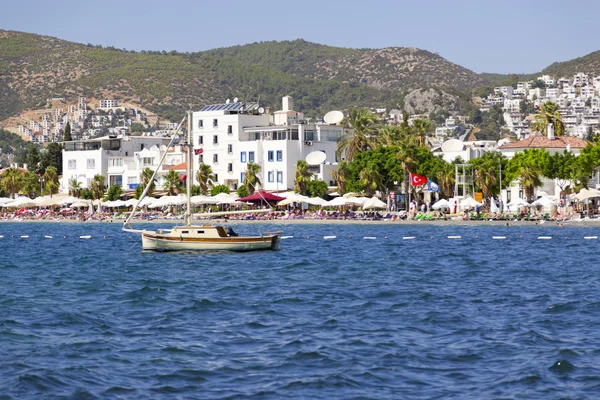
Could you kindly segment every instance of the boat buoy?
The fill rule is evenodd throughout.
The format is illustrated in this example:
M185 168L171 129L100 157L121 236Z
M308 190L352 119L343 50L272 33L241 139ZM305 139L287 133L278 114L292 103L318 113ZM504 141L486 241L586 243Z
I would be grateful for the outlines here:
M50 239L54 238L53 237L49 235L45 235L44 238Z
M406 236L401 239L405 240L412 240L416 238L415 236ZM432 236L431 239L433 238Z
M326 240L330 239L334 239L337 237L335 236L325 236L322 238Z

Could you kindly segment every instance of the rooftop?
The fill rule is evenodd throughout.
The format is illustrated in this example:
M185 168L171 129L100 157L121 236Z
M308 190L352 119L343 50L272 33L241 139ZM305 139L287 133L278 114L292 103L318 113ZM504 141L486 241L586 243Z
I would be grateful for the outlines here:
M587 141L571 136L556 136L555 139L550 139L546 136L531 136L529 137L500 147L500 149L521 148L566 148L568 145L572 148L583 148L588 144Z

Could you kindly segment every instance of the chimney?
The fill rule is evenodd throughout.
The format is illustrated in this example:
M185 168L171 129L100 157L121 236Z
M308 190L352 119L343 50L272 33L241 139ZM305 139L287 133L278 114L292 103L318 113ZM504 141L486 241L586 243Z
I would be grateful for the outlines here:
M547 129L548 133L548 137L550 140L554 140L555 139L554 128L552 123L549 123Z

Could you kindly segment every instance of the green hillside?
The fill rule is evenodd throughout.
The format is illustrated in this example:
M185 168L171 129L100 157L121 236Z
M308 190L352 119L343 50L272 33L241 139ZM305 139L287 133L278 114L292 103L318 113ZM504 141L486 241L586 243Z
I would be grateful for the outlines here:
M581 72L585 73L591 76L595 76L600 75L600 51L596 51L585 56L562 62L555 62L543 70L542 74L554 75L560 77L571 76Z
M455 91L473 88L488 83L476 74L429 52L416 49L394 48L374 50L368 49L343 49L311 43L301 40L281 42L265 42L189 54L173 52L136 52L75 43L40 35L0 30L0 120L24 109L44 107L47 98L56 97L74 98L80 95L99 98L114 98L135 103L170 119L177 119L184 110L237 97L246 100L260 100L263 105L278 107L282 95L288 94L293 96L298 109L309 113L322 113L333 109L357 106L398 106L407 90L426 87L440 87Z

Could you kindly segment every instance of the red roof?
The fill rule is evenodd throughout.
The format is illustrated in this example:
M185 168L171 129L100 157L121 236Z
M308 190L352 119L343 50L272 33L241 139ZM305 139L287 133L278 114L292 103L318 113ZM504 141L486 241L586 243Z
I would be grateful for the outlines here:
M258 191L253 194L236 200L239 201L246 202L250 202L271 201L276 202L286 199L283 197L277 196L273 194L263 191Z
M558 136L554 139L550 139L546 136L531 136L529 137L500 147L500 149L515 148L566 148L568 144L572 148L584 148L588 143L587 141L571 136Z
M175 170L179 171L181 170L185 171L187 168L187 164L186 162L174 165L172 165L164 166L164 169L167 170Z

